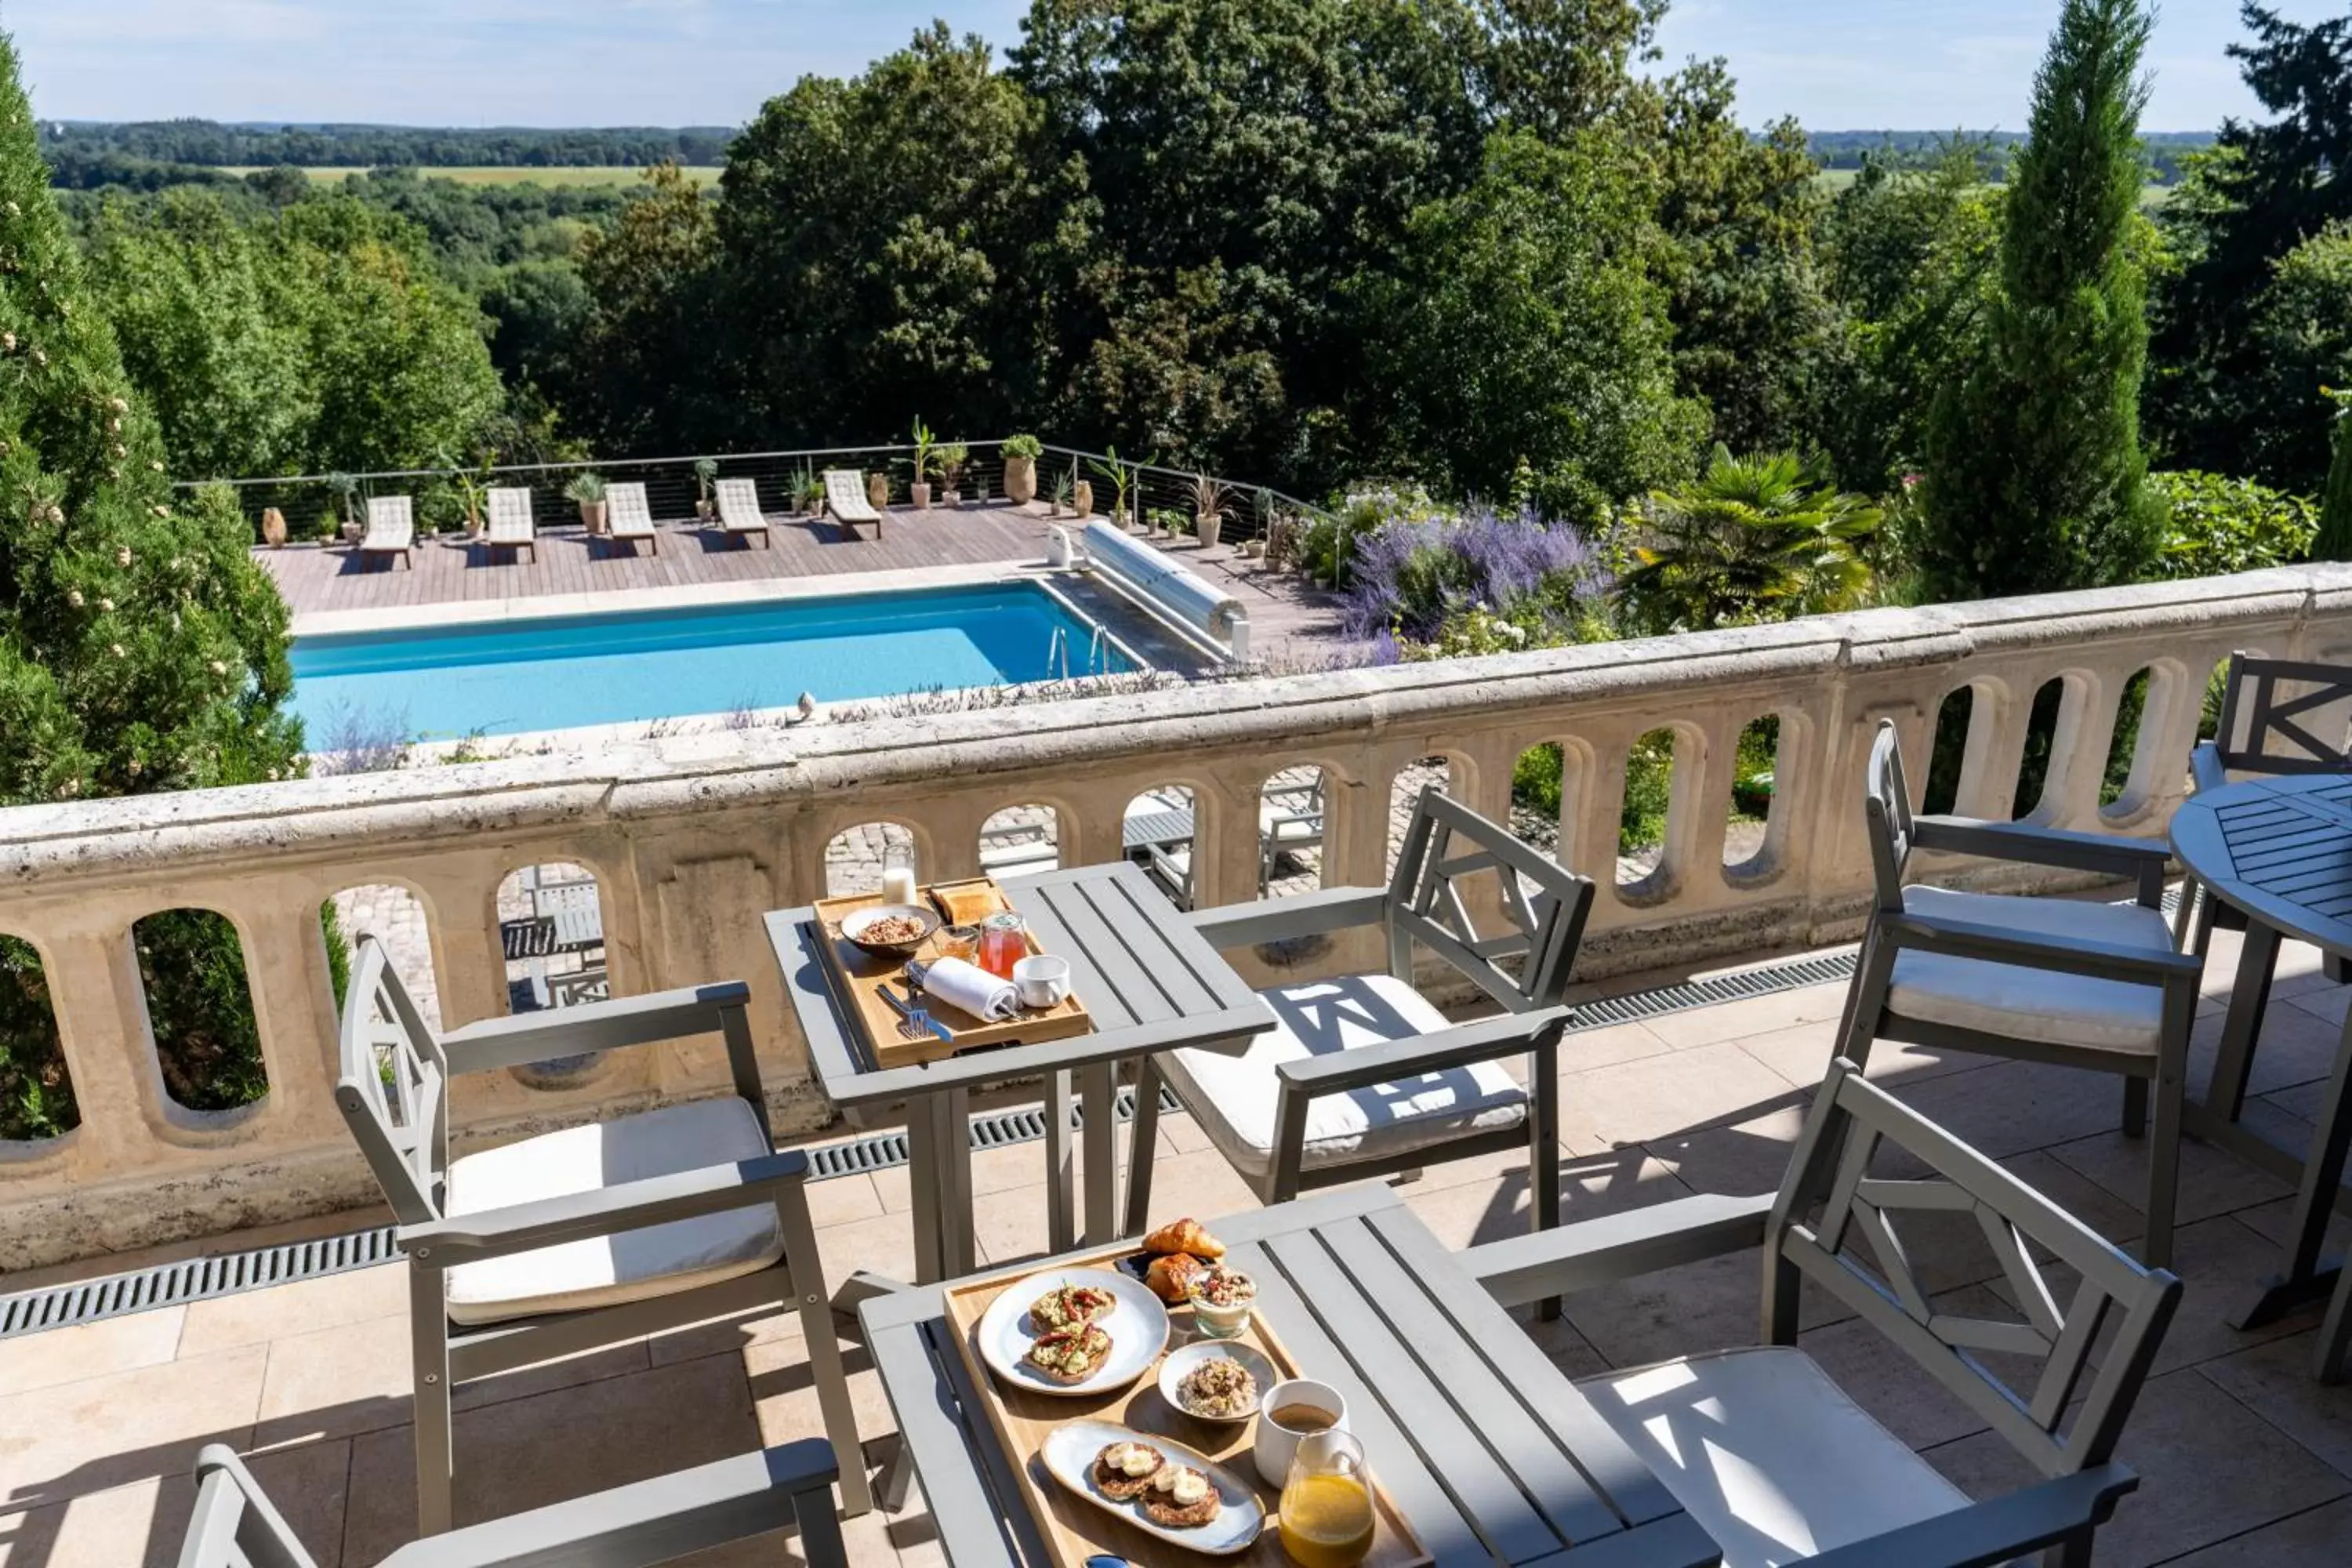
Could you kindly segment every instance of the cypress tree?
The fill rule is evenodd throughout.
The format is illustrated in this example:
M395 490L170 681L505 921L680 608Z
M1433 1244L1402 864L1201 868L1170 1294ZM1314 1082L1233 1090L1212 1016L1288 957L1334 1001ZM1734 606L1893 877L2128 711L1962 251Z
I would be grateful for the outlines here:
M2161 543L2163 509L2145 489L2146 461L2139 444L2139 395L2147 352L2144 272L2134 244L2144 172L2137 137L2148 86L2139 72L2154 19L2139 0L2066 0L2037 79L2028 136L2012 168L2002 249L2001 286L1991 306L1985 349L1959 383L1942 389L1929 417L1921 567L1925 588L1940 600L2067 590L2135 580L2152 568Z
M2352 561L2352 391L2322 388L2324 394L2335 405L2336 411L2331 422L2332 455L2317 530L2309 552L2315 561Z
M52 196L13 41L0 36L0 805L55 802L289 777L299 769L299 727L278 710L290 689L285 605L248 553L250 533L231 496L220 491L185 500L170 487L155 423L135 397L110 327L86 290L76 247ZM167 1082L189 1104L249 1097L258 1078L248 994L235 980L235 941L219 917L176 910L142 922L139 944ZM0 949L0 1137L58 1130L74 1121L36 960L21 942Z

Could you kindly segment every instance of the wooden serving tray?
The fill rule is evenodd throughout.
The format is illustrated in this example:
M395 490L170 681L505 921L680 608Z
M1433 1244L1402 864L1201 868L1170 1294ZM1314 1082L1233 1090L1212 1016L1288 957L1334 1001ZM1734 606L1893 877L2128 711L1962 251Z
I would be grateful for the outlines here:
M995 1297L1023 1284L1018 1277L947 1288L944 1307L971 1381L1045 1545L1059 1568L1082 1568L1088 1557L1105 1552L1159 1568L1172 1562L1192 1564L1234 1563L1245 1568L1297 1568L1280 1544L1276 1528L1281 1489L1263 1484L1252 1458L1257 1421L1239 1424L1205 1422L1171 1406L1158 1392L1160 1358L1129 1388L1090 1400L1007 1387L994 1376L978 1350L975 1331ZM1251 1549L1227 1556L1187 1552L1070 1493L1046 1471L1039 1451L1053 1428L1072 1418L1103 1419L1184 1443L1221 1464L1256 1492L1266 1511L1266 1526ZM1376 1526L1367 1568L1425 1568L1432 1561L1374 1472L1371 1478ZM1290 1354L1257 1312L1239 1341L1265 1353L1286 1378L1315 1375ZM1196 1340L1192 1307L1170 1308L1171 1350ZM1129 1244L1064 1266L1111 1269L1139 1250Z
M1027 1010L1008 1020L983 1022L936 998L927 998L933 1019L950 1028L953 1038L909 1040L899 1035L900 1015L877 994L880 984L898 981L904 962L873 957L838 935L841 919L852 912L884 902L878 892L819 900L813 908L827 939L821 944L839 994L848 1000L848 1010L881 1068L887 1068L940 1059L979 1047L1035 1043L1092 1033L1095 1022L1074 993L1052 1009ZM915 955L925 960L936 955L935 941L928 940ZM1034 954L1041 951L1033 933L1028 938L1028 951ZM959 883L949 886L969 892L973 884ZM997 890L997 908L1009 907Z

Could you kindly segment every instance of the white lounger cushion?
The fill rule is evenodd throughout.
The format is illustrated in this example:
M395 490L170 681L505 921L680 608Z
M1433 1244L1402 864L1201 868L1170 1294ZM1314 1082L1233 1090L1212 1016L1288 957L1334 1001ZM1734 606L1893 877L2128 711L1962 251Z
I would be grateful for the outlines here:
M753 1272L782 1258L783 1246L773 1206L764 1204L460 1266L447 1274L447 1312L455 1323L478 1324L551 1311L582 1310L667 1295ZM447 1213L455 1218L651 1177L766 1156L772 1150L750 1105L730 1096L684 1104L541 1135L457 1158L446 1175Z
M2144 1055L2157 1054L2163 1022L2160 987L1939 954L1903 952L1895 963L1886 1006L1895 1015L2021 1040ZM1915 885L1904 892L1906 911L2019 931L2075 937L2160 953L2173 951L2173 937L2159 910L2058 899L1969 893Z
M1244 1056L1229 1057L1193 1047L1161 1056L1162 1068L1197 1121L1237 1171L1255 1179L1273 1164L1279 1064L1366 1045L1437 1033L1451 1027L1449 1020L1406 982L1374 973L1260 991L1278 1020L1274 1031L1259 1036ZM1307 1110L1302 1170L1408 1152L1471 1133L1520 1124L1527 1115L1527 1096L1503 1066L1489 1062L1314 1100Z
M1803 1351L1784 1347L1759 1347L1723 1352L1579 1381L1596 1409L1722 1550L1724 1568L1772 1568L1969 1506L1970 1499L1852 1401Z

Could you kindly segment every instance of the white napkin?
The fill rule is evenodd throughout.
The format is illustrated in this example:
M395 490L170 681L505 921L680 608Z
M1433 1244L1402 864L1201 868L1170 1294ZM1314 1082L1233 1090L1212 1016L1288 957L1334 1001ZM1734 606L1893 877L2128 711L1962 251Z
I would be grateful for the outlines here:
M984 1022L1011 1018L1021 1011L1016 989L1011 982L961 958L947 957L928 966L923 984L924 992Z

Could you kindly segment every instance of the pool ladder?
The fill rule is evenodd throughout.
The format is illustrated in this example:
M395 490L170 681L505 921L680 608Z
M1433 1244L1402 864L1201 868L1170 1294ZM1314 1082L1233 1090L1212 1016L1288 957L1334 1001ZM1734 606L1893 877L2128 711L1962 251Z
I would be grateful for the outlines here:
M1066 680L1071 678L1069 640L1066 627L1056 626L1051 632L1046 664L1049 674L1058 666L1061 679ZM1105 669L1105 649L1108 629L1098 623L1093 626L1085 668L1088 675L1101 674Z

